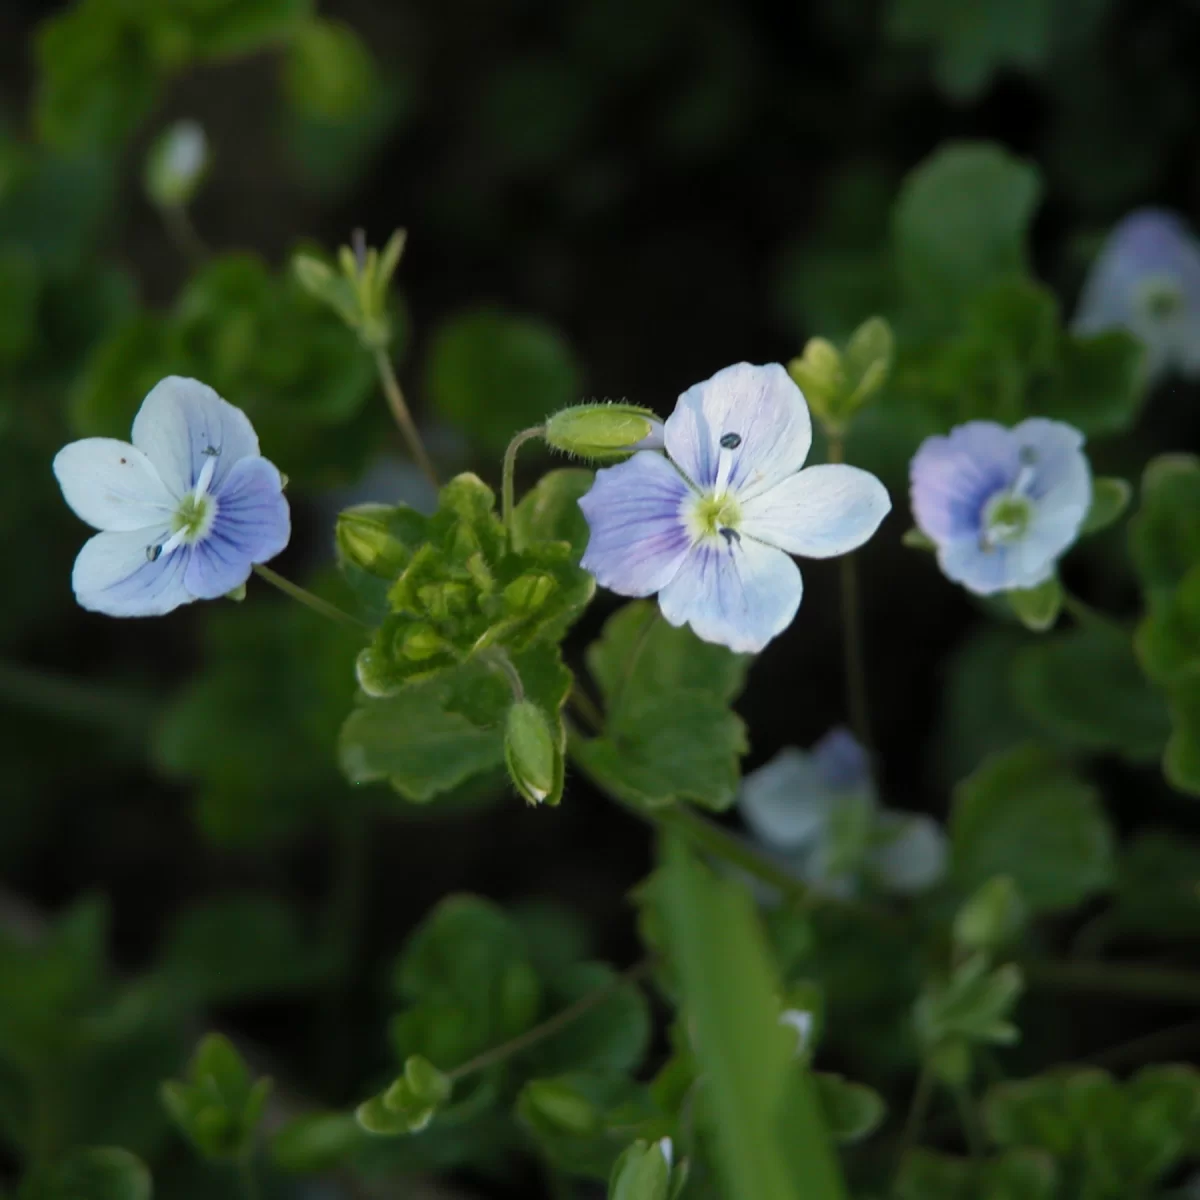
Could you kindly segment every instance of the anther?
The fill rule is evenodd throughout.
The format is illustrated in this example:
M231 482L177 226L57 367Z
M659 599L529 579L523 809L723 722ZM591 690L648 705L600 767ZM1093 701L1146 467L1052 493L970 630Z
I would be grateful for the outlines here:
M731 450L736 449L741 443L742 439L739 434L731 432L723 435L720 439L720 444L723 448Z

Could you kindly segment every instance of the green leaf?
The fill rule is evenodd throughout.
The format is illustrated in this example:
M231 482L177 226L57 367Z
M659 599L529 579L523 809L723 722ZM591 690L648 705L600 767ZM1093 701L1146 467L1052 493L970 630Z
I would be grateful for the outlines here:
M246 999L309 990L328 977L331 964L303 937L293 914L280 900L269 896L227 894L192 908L174 920L163 955L163 966L183 992L202 1004L227 1004Z
M507 678L477 658L424 682L413 684L386 698L363 697L344 723L339 742L339 757L344 774L354 783L386 780L407 800L420 804L504 763L504 716L513 701ZM563 666L557 646L537 645L512 657L528 698L560 725L560 715L571 685L571 673Z
M1118 628L1098 623L1091 623L1024 648L1015 659L1012 676L1015 698L1024 711L1069 748L1101 753L1114 751L1134 762L1152 761L1161 754L1169 731L1167 712L1162 698L1149 684L1138 665L1130 637Z
M1114 330L1090 336L1067 335L1061 338L1055 368L1043 392L1036 394L1034 415L1040 413L1070 423L1086 433L1094 435L1124 431L1132 425L1146 396L1143 365L1144 351L1139 341L1124 331Z
M152 1192L151 1176L145 1165L132 1153L121 1148L103 1147L74 1150L52 1167L31 1173L18 1192L18 1200L150 1200Z
M605 963L577 963L551 979L547 986L548 1016L597 993L611 989L611 994L562 1030L537 1046L529 1055L533 1073L540 1075L560 1074L569 1071L635 1071L640 1068L650 1043L651 1031L650 1010L644 994L634 983L618 984L618 974Z
M581 372L568 345L557 331L542 321L490 309L457 315L435 333L427 369L427 391L438 413L486 452L501 453L515 433L541 423L551 413L579 401L581 390Z
M370 51L360 36L348 25L335 21L311 18L298 23L289 45L283 71L283 87L292 106L305 117L330 124L339 124L352 119L367 110L379 85L377 68Z
M363 1145L362 1130L351 1114L331 1111L304 1115L293 1118L275 1132L270 1140L270 1152L273 1163L284 1171L302 1174L326 1173L343 1163Z
M1166 454L1153 459L1143 473L1139 509L1129 524L1130 547L1135 567L1145 588L1150 592L1176 587L1193 566L1200 562L1200 458L1184 454Z
M814 1072L813 1077L820 1106L829 1135L838 1143L847 1144L857 1142L869 1136L882 1124L886 1114L886 1106L881 1096L868 1086L850 1081L837 1074Z
M690 630L667 625L651 602L634 602L613 615L587 654L588 666L606 701L607 717L604 735L576 747L582 763L618 794L633 803L660 804L684 798L721 810L733 802L739 779L738 761L746 748L744 726L728 706L743 684L748 658L696 638Z
M516 506L513 515L513 536L515 549L520 553L539 541L560 541L570 544L576 563L586 547L591 532L577 502L590 488L594 479L593 471L577 468L566 468L552 471L543 476Z
M951 141L908 174L893 211L893 236L898 273L904 297L931 329L956 327L960 319L962 306L974 293L1003 278L1026 273L1025 237L1042 189L1036 169L991 143Z
M1028 744L989 758L975 773L956 788L950 822L953 873L962 887L973 889L999 873L1012 878L1033 913L1068 908L1110 885L1112 874L1112 835L1095 789L1081 781L1044 750Z
M1148 594L1148 613L1138 628L1135 641L1139 659L1147 674L1159 683L1168 683L1200 664L1200 560L1190 568L1174 588L1157 588Z
M1131 501L1133 492L1132 486L1125 479L1114 477L1095 477L1093 481L1092 504L1081 528L1081 534L1085 535L1101 531L1116 522L1123 514Z
M1035 632L1044 632L1053 626L1061 610L1063 598L1062 588L1057 576L1053 576L1035 588L1010 591L1005 594L1010 606L1025 627Z
M1151 830L1137 835L1125 850L1118 864L1114 901L1111 919L1119 930L1154 938L1188 938L1200 936L1200 847L1191 841L1184 841L1175 833Z
M910 1151L903 1157L895 1186L894 1200L1053 1200L1058 1194L1058 1173L1053 1159L1040 1152L1021 1149L1007 1151L995 1158L982 1161L971 1161L918 1148Z
M947 979L936 979L923 990L914 1007L914 1025L926 1054L936 1056L947 1048L968 1051L976 1045L1007 1045L1018 1041L1019 1031L1011 1021L1012 1011L1024 987L1021 971L1015 964L1009 963L992 969L988 953L977 953L956 966ZM952 1085L966 1081L948 1080Z
M996 75L1007 67L1037 73L1047 64L1052 44L1054 8L1050 0L980 0L966 12L952 0L891 0L885 19L885 29L891 40L930 47L933 57L933 78L943 93L955 101L979 99Z
M1200 795L1200 666L1195 666L1182 674L1169 685L1167 694L1172 730L1164 755L1163 768L1167 781L1178 790L1194 795Z
M240 0L236 3L209 0L180 7L174 30L175 36L189 43L194 53L201 57L220 59L248 54L285 41L298 32L313 10L313 0Z
M707 1079L706 1095L714 1128L716 1165L729 1200L833 1200L845 1194L821 1119L815 1087L794 1057L794 1034L778 1022L778 987L761 928L748 895L731 882L719 881L693 858L680 842L668 841L661 896L661 914L667 946L678 975L684 1019L692 1033L698 1069Z

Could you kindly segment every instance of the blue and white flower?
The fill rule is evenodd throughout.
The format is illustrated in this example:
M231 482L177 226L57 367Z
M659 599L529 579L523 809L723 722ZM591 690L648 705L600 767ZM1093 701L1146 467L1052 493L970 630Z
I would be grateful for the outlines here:
M1111 231L1085 282L1072 328L1078 333L1090 334L1112 329L1125 329L1140 340L1146 349L1145 373L1151 383L1173 370L1191 379L1200 378L1200 243L1181 217L1164 209L1144 208L1129 214Z
M860 546L873 534L891 507L886 489L873 475L852 466L834 463L802 469L812 441L811 419L803 395L782 366L741 364L726 368L685 392L664 425L665 456L643 449L621 464L597 472L594 487L579 501L590 527L590 541L581 563L605 587L632 598L658 594L662 615L673 625L689 624L699 637L744 652L758 652L791 622L801 601L801 573L789 555L823 558L844 554Z
M943 877L949 852L942 828L931 817L892 810L880 805L866 752L847 730L832 729L807 753L793 747L785 748L773 760L744 778L738 809L760 845L774 855L798 877L820 892L844 896L852 893L863 877L888 891L905 894L927 890Z
M87 541L76 560L71 581L81 607L114 616L159 616L192 601L226 596L246 582L254 564L264 563L281 552L290 538L290 517L280 472L260 454L257 436L246 415L197 380L169 376L158 384L146 397L134 421L131 444L110 438L89 438L69 444L55 458L53 468L66 501L80 518L101 532Z
M1010 429L989 421L973 421L954 428L948 436L929 437L916 452L910 467L912 509L918 528L935 543L939 565L946 576L976 594L987 595L1034 587L1053 576L1058 558L1075 542L1092 501L1092 475L1083 448L1084 436L1069 424L1033 417Z

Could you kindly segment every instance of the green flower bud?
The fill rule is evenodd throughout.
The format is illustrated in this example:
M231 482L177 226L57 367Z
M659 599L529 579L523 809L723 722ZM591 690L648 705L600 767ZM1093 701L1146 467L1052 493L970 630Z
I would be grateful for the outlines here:
M888 322L874 316L857 328L842 352L825 339L815 338L807 342L802 356L791 361L786 369L804 393L811 409L829 433L839 435L844 433L855 413L882 388L890 370L894 351L894 338Z
M419 1055L412 1055L406 1060L404 1070L404 1079L412 1095L418 1100L435 1106L445 1104L452 1095L453 1085L450 1077L438 1069L427 1059Z
M568 1083L557 1079L536 1079L527 1083L521 1094L521 1109L527 1120L536 1125L557 1133L580 1136L594 1133L601 1126L601 1115L596 1106Z
M556 791L556 780L559 773L559 752L549 723L538 707L529 701L524 700L513 703L508 712L505 733L505 758L509 773L515 788L530 804L538 804L547 800Z
M156 139L147 155L144 170L144 185L151 202L161 208L179 208L190 202L206 175L209 164L209 152L207 138L203 127L193 120L182 120L169 127Z
M394 510L387 506L376 504L362 504L342 511L337 518L335 536L338 553L343 560L385 580L393 580L401 573L412 555L404 545L390 530L389 518Z
M996 876L981 885L957 912L953 927L954 942L962 949L973 951L994 951L1004 946L1018 933L1025 920L1026 912L1025 905L1013 880L1007 876Z
M610 1177L608 1200L667 1200L671 1193L670 1181L673 1154L670 1139L664 1138L652 1144L640 1140L631 1144L616 1161Z
M627 455L639 449L662 449L662 424L650 409L622 403L575 405L549 417L545 427L544 439L555 449L587 459L604 459Z

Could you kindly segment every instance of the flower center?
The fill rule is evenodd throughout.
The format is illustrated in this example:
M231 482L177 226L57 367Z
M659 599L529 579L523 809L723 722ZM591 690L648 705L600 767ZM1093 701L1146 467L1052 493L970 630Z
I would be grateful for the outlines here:
M1034 510L1033 501L1015 490L997 493L986 504L983 513L982 543L985 549L1011 544L1024 536L1030 524Z
M1185 298L1182 290L1177 281L1169 275L1157 275L1143 281L1138 290L1138 302L1144 313L1155 323L1165 323L1180 313L1185 308Z
M695 498L688 514L688 523L694 538L700 540L723 537L728 544L741 539L737 529L741 519L741 509L734 495L727 493L705 495Z
M147 546L147 559L152 562L165 555L169 554L182 545L192 545L206 537L211 530L217 513L217 501L207 490L213 478L219 451L213 450L208 455L194 489L182 497L170 523L171 535L163 544Z

